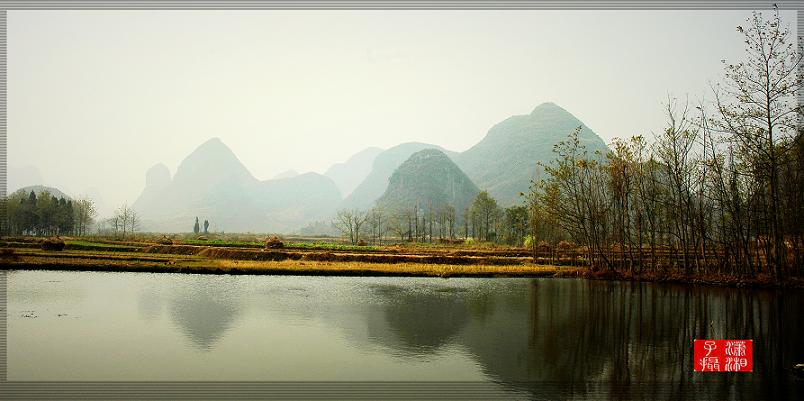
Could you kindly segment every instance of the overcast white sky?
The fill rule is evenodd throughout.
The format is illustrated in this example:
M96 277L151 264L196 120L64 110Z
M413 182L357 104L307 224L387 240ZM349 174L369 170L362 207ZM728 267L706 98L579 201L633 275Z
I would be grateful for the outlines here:
M614 137L660 130L664 122L662 104L669 94L696 99L708 94L708 81L718 79L722 72L721 59L736 60L742 52L741 36L734 30L750 13L730 11L299 11L9 11L8 16L8 162L11 170L33 164L47 183L76 195L94 186L109 206L134 201L144 186L146 169L162 161L173 173L183 158L206 139L219 136L258 179L267 179L287 169L321 172L368 146L390 147L411 140L431 143L461 152L481 140L491 126L512 115L528 113L541 102L553 101L575 115L608 142ZM783 12L782 19L795 28L795 12Z

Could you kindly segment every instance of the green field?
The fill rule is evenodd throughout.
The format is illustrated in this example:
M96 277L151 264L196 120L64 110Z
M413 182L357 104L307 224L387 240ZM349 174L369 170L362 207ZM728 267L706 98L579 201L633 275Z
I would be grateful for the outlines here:
M284 242L284 248L294 248L316 250L360 251L379 251L381 248L377 246L361 246L345 244L319 242ZM255 241L239 241L216 239L204 240L190 239L178 241L177 244L205 246L236 247L261 248L265 246L265 242Z

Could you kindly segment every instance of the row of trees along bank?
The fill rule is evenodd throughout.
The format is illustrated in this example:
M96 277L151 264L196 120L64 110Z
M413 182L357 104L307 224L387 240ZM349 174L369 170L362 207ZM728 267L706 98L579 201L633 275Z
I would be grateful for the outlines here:
M378 207L366 211L355 209L340 209L332 223L351 243L355 244L363 240L377 244L387 239L414 242L463 242L469 238L479 241L486 241L518 246L522 245L528 230L528 212L526 206L518 205L503 209L498 206L497 201L485 191L481 191L469 207L459 213L453 205L449 204L434 205L430 203L415 202L407 207L388 210Z
M38 195L33 190L30 193L18 192L2 200L2 205L4 221L4 233L14 235L54 235L83 234L91 222L92 205L90 201L84 199L75 201L67 200L63 197L57 198L45 190Z
M677 269L689 273L767 274L778 279L793 275L804 276L802 230L804 226L804 137L801 129L802 107L797 101L797 93L802 87L802 50L775 12L770 20L755 12L745 28L738 27L746 42L746 60L735 64L725 64L725 79L712 87L714 101L690 107L689 103L670 99L667 105L668 127L648 144L642 136L614 140L608 154L588 154L575 132L555 148L557 159L544 167L544 179L535 180L527 197L531 226L534 235L550 244L567 237L581 246L588 259L595 268L637 271Z
M97 212L93 201L87 197L76 199L66 199L62 197L56 197L45 189L37 194L34 190L27 192L20 190L0 200L0 235L11 235L50 236L56 235L69 236L83 236L92 234L107 235L122 238L132 235L140 229L140 218L137 212L126 204L115 209L111 217L97 221Z

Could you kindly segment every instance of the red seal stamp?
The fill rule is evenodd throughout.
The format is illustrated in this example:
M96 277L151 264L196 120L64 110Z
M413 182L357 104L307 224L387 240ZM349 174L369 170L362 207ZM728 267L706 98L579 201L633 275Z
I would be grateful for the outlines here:
M694 370L698 372L753 372L753 345L752 340L715 340L707 339L705 340L694 340Z

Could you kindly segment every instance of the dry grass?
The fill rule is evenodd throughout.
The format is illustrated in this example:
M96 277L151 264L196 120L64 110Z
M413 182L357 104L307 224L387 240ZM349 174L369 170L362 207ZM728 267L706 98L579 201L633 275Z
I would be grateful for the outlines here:
M240 256L241 250L221 251L204 247L176 246L167 248L177 253L141 252L122 252L118 250L79 250L47 251L31 248L3 248L0 254L0 269L63 270L96 271L164 272L210 274L301 275L387 276L478 277L566 277L592 279L638 281L647 281L729 286L752 286L771 287L784 286L804 288L804 279L790 279L780 283L763 276L751 278L722 275L696 275L645 273L640 275L613 271L595 271L585 268L569 267L529 263L516 258L460 257L442 255L334 254L330 252L290 253L294 257L288 257L287 252L247 251L249 255L256 254L262 257L257 260L228 258L224 256Z
M217 259L194 255L109 252L95 251L71 251L53 252L27 250L14 253L14 258L5 258L2 268L11 269L85 270L96 271L128 271L227 274L288 274L311 275L345 275L434 276L441 277L464 276L552 276L556 271L556 267L530 264L502 265L470 264L436 264L403 262L399 263L373 263L357 261L297 260L290 259L276 260L245 260Z
M510 265L506 266L490 265L457 265L443 264L397 263L393 264L383 263L345 262L311 261L307 260L301 261L291 260L269 261L216 260L214 264L222 269L241 271L245 273L253 272L270 273L275 271L307 273L363 275L395 275L418 276L437 276L441 277L458 276L551 276L557 271L555 266L535 265Z

